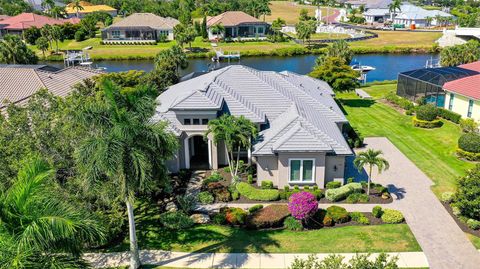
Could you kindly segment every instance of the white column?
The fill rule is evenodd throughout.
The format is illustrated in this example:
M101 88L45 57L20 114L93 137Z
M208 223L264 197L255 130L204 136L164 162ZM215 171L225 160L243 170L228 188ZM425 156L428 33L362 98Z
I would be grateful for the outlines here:
M185 138L184 143L185 161L185 168L188 169L190 168L190 161L189 144L189 138L187 138L189 137Z
M248 165L251 165L252 161L251 163L252 156L251 151L251 138L249 138L250 142L249 145L250 143L250 145L247 150Z
M211 144L212 142L209 138L208 140L208 156L209 168L212 169L212 144Z

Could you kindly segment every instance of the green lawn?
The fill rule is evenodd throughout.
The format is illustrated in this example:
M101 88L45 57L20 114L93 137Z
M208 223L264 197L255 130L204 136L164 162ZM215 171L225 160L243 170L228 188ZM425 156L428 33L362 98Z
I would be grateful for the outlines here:
M299 232L294 232L286 230L262 231L211 225L203 225L181 231L169 231L162 228L157 224L146 229L138 228L140 247L144 249L158 249L189 252L232 252L241 253L245 252L254 253L309 253L316 252L320 253L341 252L367 252L420 251L420 248L409 228L406 224L391 224L368 226L350 226ZM129 249L126 242L120 246L110 250L115 251Z
M351 124L358 129L363 136L385 136L394 144L425 173L432 179L435 184L432 189L437 196L446 191L453 191L456 178L462 175L466 169L473 167L472 163L459 160L455 155L455 149L457 145L457 141L461 133L460 128L456 125L448 121L444 120L444 124L441 128L433 129L424 129L412 127L411 116L402 115L398 111L387 105L378 102L358 99L353 93L337 94L337 96L342 103ZM396 86L395 84L388 85L380 85L363 88L376 98L380 98L389 91L394 91Z
M422 32L400 31L372 31L378 34L378 38L374 38L362 41L351 42L350 44L352 49L355 51L369 51L373 50L377 51L382 50L397 50L408 49L429 50L433 48L436 40L437 40L442 36L442 32Z
M474 246L478 249L480 249L480 237L478 237L474 235L470 234L467 233L467 235L470 240Z

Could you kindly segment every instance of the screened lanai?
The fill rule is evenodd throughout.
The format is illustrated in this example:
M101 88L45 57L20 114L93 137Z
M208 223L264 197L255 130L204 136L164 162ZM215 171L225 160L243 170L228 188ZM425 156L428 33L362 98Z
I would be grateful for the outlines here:
M419 98L426 97L425 102L435 104L440 107L443 107L445 102L445 93L442 86L447 82L478 74L478 72L457 67L441 67L439 68L427 68L414 70L401 73L398 75L397 94L398 95L416 102Z

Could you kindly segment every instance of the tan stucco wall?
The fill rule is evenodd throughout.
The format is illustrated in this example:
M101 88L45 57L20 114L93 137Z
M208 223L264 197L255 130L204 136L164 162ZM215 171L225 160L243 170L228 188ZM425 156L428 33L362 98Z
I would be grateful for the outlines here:
M458 94L454 94L453 102L452 111L457 113L461 115L463 118L467 118L469 102L470 98ZM471 118L475 120L475 121L479 121L480 119L480 102L474 100L474 106L473 104L472 114ZM446 97L445 100L445 109L449 109L450 97L450 92L447 91Z
M277 156L262 156L256 158L257 170L257 181L259 185L261 183L260 182L265 180L269 180L273 182L275 186L278 186L278 160Z

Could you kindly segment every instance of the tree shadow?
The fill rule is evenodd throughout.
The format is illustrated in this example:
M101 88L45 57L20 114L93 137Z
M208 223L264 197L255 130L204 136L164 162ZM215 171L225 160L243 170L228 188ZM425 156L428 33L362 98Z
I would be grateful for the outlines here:
M346 163L345 178L353 178L355 183L356 182L364 182L368 181L368 175L365 169L361 169L360 171L354 166L353 162L355 158L355 156L348 156L346 159Z
M375 102L374 100L366 99L339 99L342 105L352 107L370 107L375 104Z
M400 200L404 198L406 193L405 188L401 187L397 187L393 184L388 184L387 187L390 193L395 195L396 196L396 200Z

